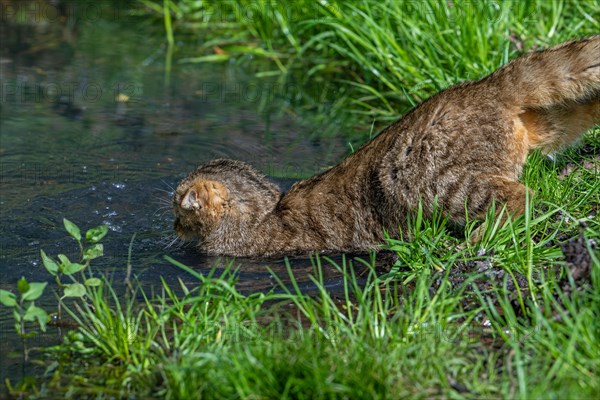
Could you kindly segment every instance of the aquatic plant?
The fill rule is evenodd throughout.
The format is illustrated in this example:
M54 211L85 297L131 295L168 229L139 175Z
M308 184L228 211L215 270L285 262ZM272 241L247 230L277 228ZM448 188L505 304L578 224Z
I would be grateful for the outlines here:
M77 243L80 249L81 263L71 262L65 254L58 254L59 263L49 257L42 249L40 253L44 267L54 277L58 288L62 289L62 295L58 299L58 311L57 316L60 320L64 298L83 298L87 293L86 287L93 287L101 285L101 280L96 277L85 277L84 272L92 260L103 255L103 246L99 241L108 233L108 228L104 225L87 230L83 243L79 227L64 217L63 223L66 230ZM25 277L21 277L17 283L17 291L20 297L9 291L0 289L0 303L7 307L13 308L13 315L15 322L15 331L22 340L24 360L28 362L30 350L25 339L36 335L35 331L26 331L26 322L36 322L41 331L45 331L50 318L48 312L42 308L35 305L35 301L41 298L48 282L28 282ZM72 283L62 283L64 275L71 279ZM75 275L81 272L82 282L78 281ZM84 243L88 243L92 245L84 249Z
M29 353L30 349L27 345L27 338L37 335L35 331L26 330L26 322L36 322L41 331L45 331L48 320L48 315L45 310L35 305L35 301L41 297L48 282L28 282L25 277L21 277L17 283L17 288L18 296L11 292L6 290L0 289L0 303L5 306L13 309L13 315L15 322L14 328L17 334L21 339L23 348L23 358L26 363L29 359Z
M86 286L90 287L100 285L101 281L98 277L84 276L84 270L90 265L90 261L103 255L103 245L99 243L108 231L108 227L104 225L89 229L85 234L82 243L82 236L79 227L67 219L63 217L63 224L67 232L78 244L80 251L80 263L71 262L67 256L61 253L57 256L60 261L58 263L46 254L44 250L40 250L42 261L45 268L55 279L56 284L64 293L59 297L58 308L58 318L61 318L61 313L63 300L70 297L77 298L83 298L86 294ZM79 272L84 277L81 283L73 276ZM72 283L63 283L63 276L69 277ZM89 247L84 248L85 243L90 244Z

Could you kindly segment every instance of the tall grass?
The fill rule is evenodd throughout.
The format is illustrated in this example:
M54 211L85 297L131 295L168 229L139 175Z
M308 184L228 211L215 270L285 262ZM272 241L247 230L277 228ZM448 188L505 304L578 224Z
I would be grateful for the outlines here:
M198 2L182 0L173 3L171 11L177 22L176 32L182 37L202 37L198 56L185 58L180 62L204 62L263 58L273 61L273 70L263 66L257 74L266 75L291 73L305 85L334 85L339 90L329 101L344 103L338 107L381 119L397 118L414 104L450 85L466 79L477 79L494 70L512 58L526 50L600 32L600 5L597 0L573 1L568 0L507 2L488 1L466 2L448 2L444 0L403 1L389 0L328 1L324 2L305 0L291 2L242 0L221 2ZM151 0L143 0L145 5L160 12L161 8L153 6Z
M298 289L292 265L288 265L289 285L275 275L279 288L268 293L242 294L235 289L236 273L231 264L217 275L214 269L205 277L181 265L199 279L196 287L182 284L177 290L164 284L161 293L119 299L106 281L104 290L90 291L89 306L70 311L81 328L70 333L65 343L47 354L51 361L47 380L38 388L37 397L70 395L79 398L274 398L539 397L592 396L600 388L595 378L600 366L597 360L600 303L597 289L577 290L573 281L568 292L562 290L555 275L537 267L534 284L521 288L535 293L535 300L526 297L516 306L507 285L510 277L487 283L476 270L460 284L450 277L456 264L478 259L467 250L453 267L412 270L400 264L382 276L373 260L355 261L344 258L339 264L325 258L315 258L312 279L316 291L310 296ZM331 293L323 276L324 268L337 268L342 274L342 293ZM404 253L417 257L419 252L408 244ZM504 229L498 235L514 236L514 231ZM500 249L498 253L510 253L513 249ZM593 266L597 275L600 265ZM533 221L531 231L538 229Z
M463 246L439 211L429 220L417 211L409 222L409 235L403 240L388 240L387 247L396 257L383 271L374 254L362 260L343 258L339 263L325 257L314 257L311 278L315 290L303 293L291 262L284 277L273 273L276 289L263 293L243 294L236 289L237 263L232 261L224 269L202 274L170 259L182 272L196 278L198 283L171 287L163 282L160 291L150 296L140 288L120 294L107 280L99 288L88 288L87 300L68 312L80 327L69 333L63 344L47 351L47 375L35 385L14 386L12 395L24 394L31 398L70 396L78 398L302 398L495 397L592 398L600 389L598 381L600 341L600 263L592 242L600 240L600 225L589 202L597 201L597 172L582 165L563 178L560 171L582 158L572 149L552 162L534 154L525 170L525 183L539 194L531 199L525 216L502 224L491 210L486 221L488 228L482 247ZM591 256L591 275L584 281L573 279L565 262L560 249L560 242L580 236L585 239L585 252ZM337 268L341 289L332 291L323 271ZM598 130L584 139L584 150L598 147ZM551 204L556 198L564 202L559 208Z

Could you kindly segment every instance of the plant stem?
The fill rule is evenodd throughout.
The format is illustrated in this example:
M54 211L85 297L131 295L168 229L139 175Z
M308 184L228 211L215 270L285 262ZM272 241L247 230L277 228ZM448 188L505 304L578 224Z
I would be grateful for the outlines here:
M27 344L26 339L25 322L24 318L23 305L23 299L22 296L19 303L20 325L20 330L19 335L21 338L23 349L23 351L24 363L28 362L29 357Z
M173 33L171 16L169 6L171 0L164 0L163 4L164 22L167 39L168 46L165 58L165 85L168 86L170 82L170 77L172 60L172 56L174 45L174 37Z

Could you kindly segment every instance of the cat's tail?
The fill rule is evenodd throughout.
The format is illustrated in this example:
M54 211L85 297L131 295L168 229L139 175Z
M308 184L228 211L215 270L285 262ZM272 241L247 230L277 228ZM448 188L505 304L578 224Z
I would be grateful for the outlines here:
M530 148L538 148L547 154L561 149L576 141L582 134L600 123L600 34L585 39L568 42L543 51L530 53L511 62L492 75L499 93L503 93L515 112L515 133L519 135L523 134L522 127L527 133L527 143Z
M600 34L585 39L572 41L545 50L530 53L511 62L493 74L504 93L513 93L515 105L524 109L556 107L564 103L600 101Z

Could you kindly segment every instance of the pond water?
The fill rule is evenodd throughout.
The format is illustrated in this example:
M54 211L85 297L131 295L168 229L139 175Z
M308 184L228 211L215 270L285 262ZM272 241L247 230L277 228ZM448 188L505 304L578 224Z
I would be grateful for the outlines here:
M162 208L180 179L199 164L221 156L250 162L285 188L295 180L320 171L336 163L348 150L347 139L322 134L325 129L341 128L338 121L325 127L316 112L298 111L293 104L299 93L296 87L282 85L275 80L257 79L254 73L233 63L200 65L174 63L168 82L165 75L165 47L161 24L133 18L107 3L89 15L89 9L77 8L72 1L67 11L54 6L55 2L2 2L0 70L0 188L0 289L15 290L17 280L24 275L28 281L52 281L40 262L40 248L53 257L62 252L76 259L77 247L62 228L63 216L85 229L105 223L111 229L104 241L106 256L92 263L95 273L107 273L117 283L125 277L129 243L135 233L132 251L133 272L145 288L160 285L160 276L175 284L179 277L192 283L193 279L163 259L166 254L203 273L223 261L203 256L192 247L166 247L172 234L173 217L170 208ZM0 381L23 374L20 358L3 356L21 349L14 331L12 316L5 307L0 307ZM266 265L284 273L284 261L237 260L241 267L239 287L246 292L271 289L275 283ZM292 265L302 283L309 285L306 275L311 268L310 260L292 260ZM50 327L47 333L30 340L33 346L58 342L56 329ZM52 311L56 303L52 283L40 303ZM334 273L328 279L333 287L340 284Z

